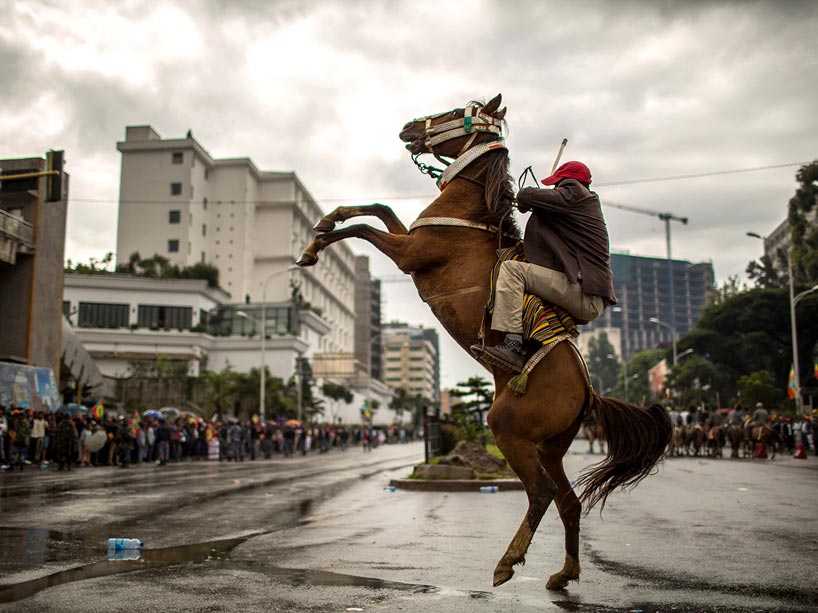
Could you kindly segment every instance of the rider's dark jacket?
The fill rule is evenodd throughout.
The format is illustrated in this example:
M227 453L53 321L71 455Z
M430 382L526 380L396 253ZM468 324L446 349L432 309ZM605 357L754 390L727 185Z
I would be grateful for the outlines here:
M584 293L601 296L611 304L616 304L617 300L614 293L608 232L597 194L587 189L583 184L573 179L564 179L554 189L524 188L517 193L518 208L522 212L533 211L526 225L524 240L524 251L526 259L531 263L564 273L570 282L582 283Z

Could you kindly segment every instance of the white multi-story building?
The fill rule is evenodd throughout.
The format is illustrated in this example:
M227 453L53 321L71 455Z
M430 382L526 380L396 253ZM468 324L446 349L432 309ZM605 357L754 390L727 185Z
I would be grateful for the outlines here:
M439 345L436 331L430 328L412 327L402 323L393 322L383 327L382 331L384 358L384 380L388 387L405 389L410 395L418 395L433 401L440 401L439 376Z
M313 237L312 225L324 214L294 172L261 172L249 158L215 159L188 133L185 138L163 140L151 126L131 126L126 128L126 140L116 145L122 156L117 253L117 261L124 264L135 251L144 258L159 254L181 267L203 262L215 265L220 270L220 284L235 302L283 302L291 296L289 281L300 282L304 300L320 311L330 330L320 340L319 353L353 353L354 347L355 314L354 309L355 265L353 252L341 241L324 251L319 265L307 270L285 272Z

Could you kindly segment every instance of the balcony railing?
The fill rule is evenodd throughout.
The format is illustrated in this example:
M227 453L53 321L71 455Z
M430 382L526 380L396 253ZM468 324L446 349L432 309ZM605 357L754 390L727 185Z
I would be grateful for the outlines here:
M0 209L0 233L7 237L20 243L29 248L34 248L34 230L33 225L19 217L4 210Z

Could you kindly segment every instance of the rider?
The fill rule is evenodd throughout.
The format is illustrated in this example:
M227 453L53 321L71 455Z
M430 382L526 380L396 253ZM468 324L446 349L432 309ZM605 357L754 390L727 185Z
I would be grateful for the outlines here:
M729 422L730 426L735 426L744 427L744 416L745 414L743 406L739 403L736 403L733 408L729 415Z
M508 260L501 264L496 284L492 329L507 333L502 343L484 350L519 372L524 364L522 325L523 296L526 291L562 308L582 324L597 319L606 307L615 304L608 233L597 194L590 191L591 173L587 165L572 160L562 165L541 183L554 189L524 188L516 194L519 212L533 211L526 225L523 245L526 262Z
M766 425L769 419L769 414L762 402L757 402L755 406L756 407L751 420L746 423L746 435L748 439L752 437L752 428Z

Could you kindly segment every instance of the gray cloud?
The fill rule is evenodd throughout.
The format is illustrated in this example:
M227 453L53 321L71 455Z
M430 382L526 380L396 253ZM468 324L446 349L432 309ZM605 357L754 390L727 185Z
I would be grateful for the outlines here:
M264 170L295 170L326 210L350 198L358 202L387 201L408 224L425 203L404 196L434 195L437 188L414 168L396 135L406 120L502 92L507 106L513 175L530 164L544 177L563 136L570 139L565 159L582 159L591 166L597 183L808 161L816 158L818 45L814 32L818 11L816 2L561 2L485 0L472 2L270 1L79 2L33 1L1 4L0 61L0 157L36 155L52 147L66 149L73 183L67 254L77 260L115 247L119 157L115 145L128 125L151 123L164 137L182 136L189 129L215 157L249 156ZM760 244L743 236L748 229L767 234L784 218L797 167L745 174L599 188L602 199L691 217L689 226L673 226L673 257L713 261L719 280L738 274L760 253ZM613 247L641 255L664 256L664 227L654 218L611 209L606 213ZM396 283L386 289L386 316L432 322L411 288ZM372 254L372 267L381 275L398 271L368 246L352 242L353 250ZM468 359L443 354L460 368L473 368Z

